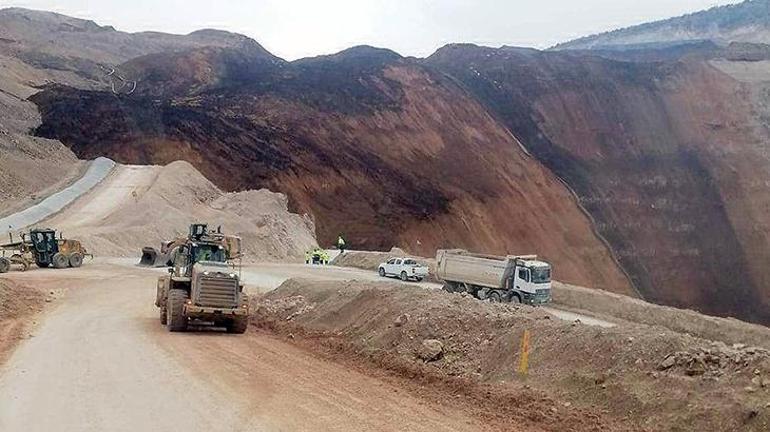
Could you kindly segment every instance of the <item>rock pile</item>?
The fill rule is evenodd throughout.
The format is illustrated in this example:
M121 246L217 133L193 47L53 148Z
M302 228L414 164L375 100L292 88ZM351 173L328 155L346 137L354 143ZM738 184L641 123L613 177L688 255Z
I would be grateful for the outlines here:
M766 360L770 359L770 352L763 348L747 346L743 344L736 344L729 346L720 342L714 342L708 347L701 347L686 351L675 352L665 357L658 365L658 370L680 370L689 376L700 376L704 375L719 376L729 373L741 371L759 363L768 364ZM765 373L770 374L770 369Z

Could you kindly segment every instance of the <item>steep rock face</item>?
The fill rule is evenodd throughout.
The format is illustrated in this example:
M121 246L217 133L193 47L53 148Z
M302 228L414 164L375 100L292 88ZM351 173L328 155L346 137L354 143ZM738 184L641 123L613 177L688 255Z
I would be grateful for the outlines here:
M264 62L262 56L240 50L202 49L160 59L140 58L119 67L139 78L136 91L129 96L54 86L34 97L45 120L38 133L63 140L80 156L108 155L122 162L163 164L180 158L191 162L209 178L230 190L263 187L286 193L295 209L315 214L320 242L328 244L342 231L354 247L385 249L399 243L418 253L432 255L437 247L461 247L494 253L535 251L554 263L559 278L633 295L632 289L567 189L536 160L528 156L514 137L491 117L484 108L448 78L389 51L360 47L330 56L289 63Z
M553 53L507 48L497 50L470 46L448 46L427 60L460 81L496 114L538 159L574 188L602 235L607 238L644 297L648 300L769 323L770 283L767 270L768 248L767 179L769 163L765 133L758 126L747 88L703 61L655 62L622 62L584 54Z

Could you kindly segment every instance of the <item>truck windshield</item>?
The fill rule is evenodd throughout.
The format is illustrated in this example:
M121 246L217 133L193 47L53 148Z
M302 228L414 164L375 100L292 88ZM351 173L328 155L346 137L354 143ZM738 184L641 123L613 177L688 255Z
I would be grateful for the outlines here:
M226 254L224 249L218 246L214 245L198 245L194 250L194 262L208 261L209 262L219 262L223 263L226 262Z
M550 282L551 278L551 271L550 267L536 267L531 269L532 277L532 283L543 283Z

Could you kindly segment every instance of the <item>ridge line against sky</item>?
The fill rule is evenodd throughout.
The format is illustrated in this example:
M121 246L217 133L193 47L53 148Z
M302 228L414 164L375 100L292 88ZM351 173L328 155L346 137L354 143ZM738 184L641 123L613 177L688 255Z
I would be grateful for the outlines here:
M545 48L580 37L695 12L717 6L740 3L740 0L571 0L384 0L265 0L241 1L167 0L163 1L137 0L131 2L112 0L0 0L0 8L17 7L51 11L108 25L127 32L152 31L185 34L204 28L214 28L243 34L256 40L272 53L287 60L334 53L356 45L369 45L391 49L405 56L425 57L447 43L471 43L490 46L506 45Z

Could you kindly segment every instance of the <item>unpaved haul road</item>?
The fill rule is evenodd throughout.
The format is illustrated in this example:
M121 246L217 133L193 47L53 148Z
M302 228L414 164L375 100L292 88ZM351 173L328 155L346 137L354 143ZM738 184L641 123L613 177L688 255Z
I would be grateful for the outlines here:
M241 336L212 332L172 334L159 324L153 302L155 281L159 272L96 262L79 269L15 272L4 275L49 290L65 288L66 295L56 300L28 340L23 341L5 365L0 368L0 432L211 431L479 431L487 428L456 407L431 405L388 383L321 359L273 337L253 331Z

